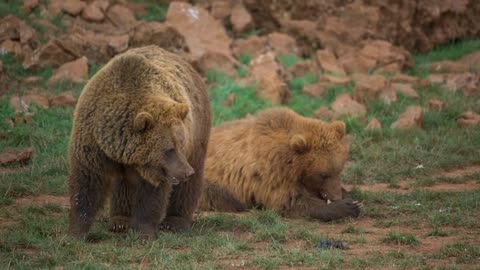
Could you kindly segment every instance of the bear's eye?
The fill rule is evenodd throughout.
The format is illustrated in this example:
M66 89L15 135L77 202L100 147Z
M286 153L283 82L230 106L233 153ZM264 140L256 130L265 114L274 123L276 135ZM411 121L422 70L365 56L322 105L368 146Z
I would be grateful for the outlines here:
M172 148L168 149L166 152L165 150L165 155L168 159L173 158L176 154L175 148Z

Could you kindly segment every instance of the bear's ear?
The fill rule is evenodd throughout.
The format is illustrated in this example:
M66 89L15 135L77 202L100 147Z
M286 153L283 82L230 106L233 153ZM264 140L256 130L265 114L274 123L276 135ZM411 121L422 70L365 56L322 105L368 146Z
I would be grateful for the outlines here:
M341 139L345 136L346 132L346 127L344 122L340 121L335 121L330 124L335 132L336 137L340 140Z
M141 132L147 130L152 127L153 127L154 122L153 117L150 113L146 112L141 112L137 114L134 120L134 127L135 131Z
M290 139L290 147L295 151L298 153L303 153L307 151L309 147L306 139L303 135L299 134L294 134Z

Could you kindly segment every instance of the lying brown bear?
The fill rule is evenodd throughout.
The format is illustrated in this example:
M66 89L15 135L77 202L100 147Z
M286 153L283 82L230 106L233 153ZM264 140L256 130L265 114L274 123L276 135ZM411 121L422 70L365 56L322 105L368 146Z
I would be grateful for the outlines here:
M358 217L361 204L348 198L344 198L344 192L340 184L339 176L347 159L348 145L344 137L346 132L344 122L336 121L330 124L314 119L303 117L286 108L273 108L259 112L257 115L223 124L213 129L210 139L204 174L207 182L202 195L200 208L204 210L229 211L241 211L246 208L263 207L276 210L289 217L310 217L324 221L328 221L346 217Z
M71 206L69 218L69 231L73 236L82 237L88 232L97 212L111 193L110 222L110 229L114 231L124 230L130 226L145 237L153 237L161 224L172 229L186 229L192 225L194 212L197 207L201 192L202 175L210 128L210 111L208 95L204 82L194 69L179 57L155 46L149 46L130 50L123 54L115 57L92 78L85 87L80 97L75 111L69 149L70 166L69 189Z

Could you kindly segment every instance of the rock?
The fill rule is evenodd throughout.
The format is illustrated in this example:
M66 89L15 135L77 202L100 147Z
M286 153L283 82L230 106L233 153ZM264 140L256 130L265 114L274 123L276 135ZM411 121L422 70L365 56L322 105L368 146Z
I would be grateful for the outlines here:
M34 9L38 6L39 2L38 0L24 0L22 5L21 9L24 13L29 14L31 13L33 9Z
M22 81L26 84L36 84L40 82L41 78L42 77L36 76L30 76L28 77L27 77Z
M337 75L343 76L347 75L343 69L340 64L337 60L336 56L330 50L326 49L322 50L318 50L315 55L316 55L316 59L318 64L322 69L323 71Z
M0 19L0 44L7 40L10 40L19 42L23 45L28 45L32 48L36 48L38 44L38 41L34 30L23 21L19 19L13 15L8 15Z
M450 90L454 92L456 92L460 90L462 90L467 93L471 92L475 92L475 88L476 90L480 85L480 78L476 74L470 73L458 73L456 74L446 74L444 78L445 80L445 86Z
M137 21L133 12L128 8L124 6L119 4L115 4L109 8L106 14L106 17L112 22L115 27L122 29L129 30L133 28L134 28L137 23Z
M5 40L4 42L0 44L0 51L10 54L17 56L15 57L23 58L23 52L21 44L18 42L17 42L10 40Z
M260 98L268 101L273 104L285 104L288 100L291 94L288 90L287 86L284 81L275 74L270 74L264 77L263 77L258 81L256 91L256 95Z
M388 91L388 84L386 80L383 76L375 74L370 76L369 75L357 74L355 77L356 84L353 93L353 98L360 102L372 101L378 98L382 98L382 94ZM396 99L395 95L394 101Z
M382 128L381 124L376 118L372 118L368 124L367 123L366 130L382 130Z
M427 99L427 104L428 108L429 108L433 110L440 111L446 108L447 106L447 104L446 103L441 101L437 99L429 99L428 101Z
M395 83L412 84L418 84L420 79L416 77L407 75L402 73L397 73L391 78L391 82Z
M88 75L88 60L85 56L78 59L71 62L66 63L61 66L55 71L50 79L49 78L48 84L52 84L61 82L67 80L76 83L84 83Z
M411 60L411 56L408 51L402 48L397 47L386 41L380 40L376 40L367 42L365 46L358 52L357 63L357 71L362 72L368 72L375 68L379 68L384 71L392 73L396 73L400 72L402 68L407 67L413 67Z
M458 61L468 66L474 73L479 74L480 74L480 52L478 51L464 56Z
M469 72L469 66L460 62L448 61L439 61L441 62L437 62L430 64L430 72L435 73L465 73Z
M236 33L240 33L252 26L253 22L252 17L241 1L238 1L234 6L231 12L230 19L233 29Z
M212 52L224 55L229 58L233 58L230 49L231 41L220 22L215 20L206 10L200 7L195 7L187 3L177 2L171 2L166 18L166 23L172 27L184 37L188 48L190 52L190 57L192 62L199 59L208 52Z
M210 70L218 70L222 72L232 78L237 77L237 73L232 64L232 60L223 54L220 54L216 52L208 52L203 54L200 58L193 63L194 67L202 73L204 73Z
M267 46L268 41L266 36L258 36L254 35L244 39L239 39L235 40L232 46L233 54L238 58L243 55L249 55L252 59L257 57L262 54L265 53L265 49Z
M269 101L273 104L282 104L286 102L290 96L288 89L280 74L282 73L282 67L276 62L274 53L270 52L270 53L263 54L251 61L247 74L247 78L251 81L256 81L257 83L256 93L258 97Z
M291 37L285 34L277 32L275 32L268 35L268 43L269 45L274 51L277 55L298 55L300 51L299 50L295 40Z
M422 126L422 108L419 106L409 106L399 117L395 122L391 124L391 128L407 129L416 128L421 128Z
M313 112L313 116L316 118L319 118L324 120L329 121L333 120L335 113L327 108L328 107L323 106Z
M33 147L29 147L21 150L14 150L11 148L5 148L3 152L1 153L0 154L0 165L3 165L11 163L25 163L31 158L33 151Z
M42 95L31 93L20 97L15 95L11 97L9 105L18 112L28 112L32 103L34 103L43 108L47 108L49 107L49 103L48 98Z
M47 8L48 14L46 14L48 18L49 17L52 18L57 17L61 14L62 8L63 0L48 0L47 3ZM43 13L42 15L44 15Z
M109 5L108 1L104 0L97 0L92 2L85 7L82 12L82 16L85 20L95 22L100 22L104 20L105 16L104 12L106 11Z
M432 84L442 84L444 83L446 78L444 74L430 74L429 76L428 74L427 80Z
M232 106L235 99L235 94L232 92L228 94L227 97L223 100L222 105L225 107L230 107Z
M62 7L63 11L73 16L76 16L80 14L87 5L85 2L78 0L64 0Z
M305 19L297 20L293 20L283 17L279 21L285 33L288 33L296 40L300 50L300 55L313 55L317 49L321 47L321 43L317 35L313 34L317 32L317 20L303 20Z
M366 114L366 109L365 105L359 103L351 98L349 94L342 94L338 96L337 96L335 101L331 104L331 107L335 114L337 119L340 116L346 116L363 118Z
M26 69L32 69L50 67L58 67L63 64L70 61L74 60L76 57L69 52L65 50L58 39L53 39L48 42L35 51L31 57L24 60L23 67Z
M76 105L76 100L72 95L70 92L67 92L51 98L49 99L49 103L50 107L54 108L55 107L72 107Z
M323 74L325 75L322 75L320 80L325 83L331 85L340 85L344 86L349 84L351 81L350 77L333 75L327 74Z
M314 84L305 85L303 88L302 93L309 96L313 97L318 98L322 96L326 93L326 86L324 83L318 82Z
M410 84L404 83L392 83L391 86L397 93L401 93L403 95L407 97L414 98L418 98L419 96L418 94L413 88Z
M314 62L310 60L304 60L306 61L301 61L292 66L288 69L288 73L290 77L291 78L304 76L308 74L314 74L317 69L317 68Z
M13 116L12 119L6 119L9 120L9 123L7 123L13 127L16 125L27 124L29 124L33 123L33 114L29 112L24 112L16 111Z
M211 15L216 19L223 19L231 15L232 11L232 7L231 2L230 0L214 0L212 1L211 10Z
M153 22L142 22L136 26L131 37L131 41L130 42L132 47L137 47L149 45L153 44L172 52L182 55L184 55L188 49L185 39L179 32L172 27L168 25L163 23Z
M473 127L480 126L480 115L474 112L470 111L466 111L457 121L458 126L463 127Z

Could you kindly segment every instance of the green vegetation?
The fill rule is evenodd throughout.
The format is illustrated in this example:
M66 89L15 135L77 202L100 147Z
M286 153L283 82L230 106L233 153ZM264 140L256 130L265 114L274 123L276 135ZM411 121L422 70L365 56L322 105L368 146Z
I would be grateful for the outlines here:
M388 243L390 243L400 245L415 245L419 244L419 242L415 237L415 236L409 233L405 233L397 232L390 231L383 239L383 242Z

